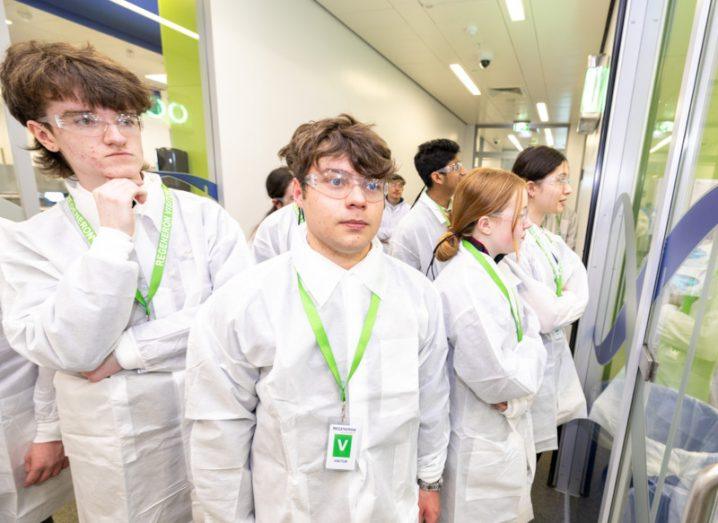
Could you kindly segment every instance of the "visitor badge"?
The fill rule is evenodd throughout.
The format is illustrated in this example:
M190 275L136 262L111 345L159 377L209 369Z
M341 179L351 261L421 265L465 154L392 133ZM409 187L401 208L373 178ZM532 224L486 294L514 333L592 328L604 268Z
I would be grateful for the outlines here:
M357 455L359 448L359 430L357 426L342 424L330 424L327 448L326 469L333 470L344 470L349 471L355 469Z

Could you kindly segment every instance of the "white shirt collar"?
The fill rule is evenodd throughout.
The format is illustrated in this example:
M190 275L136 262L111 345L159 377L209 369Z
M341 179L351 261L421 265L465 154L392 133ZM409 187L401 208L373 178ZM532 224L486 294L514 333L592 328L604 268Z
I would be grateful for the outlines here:
M420 196L419 201L428 207L436 218L438 222L445 226L448 226L448 219L444 212L436 202L429 197L426 191L423 191Z
M322 307L329 299L337 286L342 280L350 275L356 276L363 285L370 291L376 294L381 298L385 298L386 280L386 262L380 241L376 238L372 239L371 249L364 259L350 269L344 269L310 247L304 234L291 246L291 253L293 265L301 277L304 285L315 301L318 307Z
M161 227L164 204L164 196L161 186L161 180L160 176L154 173L145 172L143 175L143 184L147 191L147 201L143 204L139 204L134 207L134 211L137 215L149 217L157 229ZM94 198L91 192L82 187L78 181L73 179L66 179L65 184L69 193L74 199L78 210L90 223L96 231L100 228L99 217Z

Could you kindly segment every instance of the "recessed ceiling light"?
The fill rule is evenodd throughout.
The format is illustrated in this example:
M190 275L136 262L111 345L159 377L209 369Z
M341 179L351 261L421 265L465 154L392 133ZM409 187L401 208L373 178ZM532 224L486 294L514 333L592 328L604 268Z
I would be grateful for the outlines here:
M554 147L554 141L551 129L549 128L545 128L544 131L546 142L546 144L550 147Z
M523 5L522 0L505 0L507 10L512 21L521 21L525 20L525 13Z
M8 26L12 25L14 21L7 19L5 21Z
M536 104L536 106L541 122L545 122L549 121L549 117L548 113L547 106L544 102L540 102Z
M518 151L523 151L523 148L520 143L517 137L513 134L509 134L508 137L509 141L515 146Z
M479 89L466 72L460 64L451 64L450 68L454 73L457 77L470 92L472 95L477 96L481 94Z
M167 74L161 73L157 73L159 74L148 74L144 77L152 81L166 85L167 83Z

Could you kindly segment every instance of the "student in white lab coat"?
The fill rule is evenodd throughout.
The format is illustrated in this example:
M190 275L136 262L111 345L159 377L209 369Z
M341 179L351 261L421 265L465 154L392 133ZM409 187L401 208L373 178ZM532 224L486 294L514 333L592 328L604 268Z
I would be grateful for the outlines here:
M393 174L388 181L388 187L381 224L376 237L384 244L388 244L394 230L403 217L408 213L411 207L409 203L403 198L403 193L406 182L404 178L398 174Z
M191 434L191 462L197 497L205 513L212 521L243 522L311 521L396 522L438 521L440 484L449 436L448 398L449 390L445 364L447 350L439 297L423 275L385 254L375 236L382 216L385 178L395 169L389 148L371 128L346 115L300 125L281 154L296 177L293 197L306 215L306 235L299 236L289 251L243 273L215 294L201 309L190 336L187 366L187 416L194 421Z
M532 416L537 453L558 449L557 426L577 418L586 417L586 401L569 347L564 328L582 316L588 302L588 282L586 270L577 254L569 248L562 238L540 226L546 215L563 213L566 198L571 194L567 160L561 152L546 146L525 148L518 156L512 170L527 182L529 218L533 224L528 230L519 256L509 255L503 261L523 283L520 289L521 298L533 308L539 318L542 339L547 351L547 361L543 384L532 405Z
M47 369L41 369L11 349L1 328L2 314L0 310L0 479L0 522L35 523L48 519L56 510L72 499L72 484L62 444L52 382L54 372ZM4 245L2 228L8 226L0 219L0 245Z
M546 352L539 335L537 318L519 298L517 288L521 283L507 271L502 271L495 260L502 255L517 251L528 227L525 183L508 171L480 168L471 172L459 183L454 199L449 230L441 239L437 249L437 259L448 262L434 283L442 297L449 347L449 368L451 384L451 436L442 492L442 522L502 522L529 521L533 517L530 494L535 468L535 453L529 407L542 381Z
M426 188L421 193L412 208L396 227L390 240L389 253L420 271L433 280L443 267L442 263L432 264L434 249L440 237L446 232L448 224L448 208L457 185L465 172L459 158L460 148L456 142L446 139L435 139L420 145L414 159L415 167Z
M267 194L271 201L271 207L264 216L262 221L274 213L286 206L293 205L293 201L291 192L293 176L290 170L286 167L279 167L272 170L267 177L265 181L265 186ZM253 243L257 231L261 222L253 229L250 238L250 243Z
M259 263L279 255L289 250L295 238L305 233L304 218L300 208L295 203L291 203L268 215L259 225L253 237L251 249L255 262Z
M100 522L190 521L191 517L190 484L185 457L183 403L183 375L189 326L200 304L218 287L249 264L250 255L239 227L215 202L185 192L168 190L157 175L143 171L140 114L149 108L149 93L134 74L88 47L78 48L62 43L25 42L11 45L0 69L3 97L12 115L32 132L43 170L63 178L71 196L51 209L15 225L0 251L0 298L5 333L12 347L35 364L57 370L54 381L63 443L70 462L80 521Z

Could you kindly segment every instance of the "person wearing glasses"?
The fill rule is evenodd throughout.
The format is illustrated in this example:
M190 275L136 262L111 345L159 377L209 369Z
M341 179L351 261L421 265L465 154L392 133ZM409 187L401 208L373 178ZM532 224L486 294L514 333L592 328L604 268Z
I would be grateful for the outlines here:
M70 195L61 203L15 226L0 250L0 296L4 331L12 348L37 365L57 370L54 380L63 444L70 463L80 521L187 521L192 519L190 482L185 458L183 402L185 355L190 324L200 304L225 282L250 264L250 255L239 226L219 205L207 198L168 189L155 174L143 170L140 115L150 107L149 91L134 74L87 46L80 49L64 43L30 42L11 45L0 68L3 98L11 114L33 134L39 167L47 174L63 178Z
M540 453L558 448L557 426L574 419L587 417L586 401L564 330L584 313L589 298L587 273L580 258L561 237L540 226L547 215L555 215L563 212L566 199L571 193L567 160L561 152L546 146L525 148L517 157L512 170L527 183L529 217L532 223L528 230L520 255L508 255L503 262L523 284L520 289L521 298L533 308L540 320L541 336L548 354L543 383L531 407L536 452Z
M434 249L439 238L446 232L449 221L449 206L456 187L465 171L459 159L460 146L455 142L447 139L436 139L420 145L414 159L416 169L426 188L420 195L412 208L397 226L392 235L389 250L390 254L422 272L426 276L433 281L444 265L434 260Z
M267 179L267 192L270 193L270 177L276 176L275 173L281 173L284 177L282 182L287 184L282 187L282 199L272 197L273 207L257 227L251 239L251 250L257 264L289 250L294 237L298 234L302 234L303 228L303 216L298 206L293 202L292 185L293 175L287 167L281 167L272 171Z
M436 522L439 511L439 491L449 435L448 397L449 389L445 365L447 350L439 297L426 278L385 253L375 236L380 224L386 191L386 180L396 169L389 148L370 127L347 115L301 124L280 154L294 174L294 199L306 216L306 233L297 237L288 251L243 273L213 295L201 309L192 329L188 350L186 415L193 420L190 443L192 471L198 501L210 521L349 521Z
M410 210L410 206L402 197L406 180L398 174L394 174L389 178L388 187L384 210L380 227L377 237L384 244L388 244L391 235L396 226L401 220Z
M533 517L530 493L536 462L529 407L543 380L546 352L540 338L538 322L534 313L520 298L521 283L508 271L503 271L497 262L504 255L518 251L528 229L526 184L517 176L502 169L478 168L466 175L457 186L449 228L437 244L437 258L447 264L434 282L442 298L449 349L451 392L451 436L442 492L442 521L449 523L490 522L529 522Z

